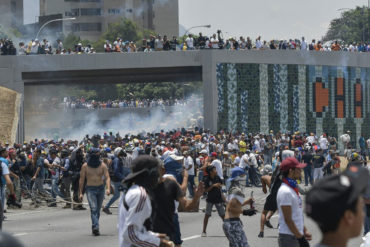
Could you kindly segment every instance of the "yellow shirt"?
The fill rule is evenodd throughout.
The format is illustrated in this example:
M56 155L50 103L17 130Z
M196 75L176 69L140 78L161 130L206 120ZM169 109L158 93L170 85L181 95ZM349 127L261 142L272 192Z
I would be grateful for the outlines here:
M245 142L244 141L240 141L239 144L239 148L241 152L245 153L247 149L247 146Z

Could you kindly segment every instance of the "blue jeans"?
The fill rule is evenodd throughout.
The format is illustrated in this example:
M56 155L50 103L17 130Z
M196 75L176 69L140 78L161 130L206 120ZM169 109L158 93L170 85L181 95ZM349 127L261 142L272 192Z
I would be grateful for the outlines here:
M181 235L180 226L178 218L178 214L176 212L173 217L173 221L175 229L174 228L175 233L174 235L175 239L173 240L176 246L177 245L181 245L183 241L181 239Z
M1 188L0 193L1 193L0 197L1 195L1 202L2 210L4 210L5 202L5 195L6 185L3 185Z
M309 165L305 167L304 170L304 176L305 184L307 187L309 181L312 186L313 182L312 169L313 168Z
M203 174L203 170L199 170L198 175L198 181L199 183L203 181L203 176L204 178Z
M191 197L194 197L194 188L195 184L194 179L194 175L188 175L188 190Z
M112 198L110 200L104 207L109 209L112 204L120 197L120 190L119 190L121 186L121 182L112 182L112 186L114 187L114 194Z
M246 175L246 185L247 187L250 186L249 181L249 176L250 172L249 171L250 167L248 166L245 167Z
M370 217L368 216L369 212L366 211L369 210L370 210L370 208L366 207L366 204L365 207L365 212L364 227L364 235L366 235L370 230Z
M60 198L65 199L65 197L60 191L58 186L59 178L52 178L52 183L51 194L54 199L55 200L57 196L62 197Z
M92 224L92 229L99 229L99 225L100 211L104 198L104 185L99 185L101 186L86 186L86 191L88 202L90 207Z

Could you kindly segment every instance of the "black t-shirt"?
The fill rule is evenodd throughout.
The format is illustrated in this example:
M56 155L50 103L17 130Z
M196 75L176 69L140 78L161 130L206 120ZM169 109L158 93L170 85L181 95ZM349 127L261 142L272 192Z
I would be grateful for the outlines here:
M210 203L220 203L222 202L221 189L214 187L208 192L206 201ZM213 184L220 183L222 184L222 181L220 177L216 175L213 179L209 176L207 176L204 180L205 189L206 189L212 186Z
M314 157L313 155L314 167L315 168L319 168L323 167L325 159L323 155L315 155Z
M153 200L154 205L152 217L153 231L160 233L164 233L170 236L174 233L175 229L173 222L173 218L175 211L175 205L174 201L182 197L182 192L180 186L174 181L170 179L165 179L162 183L158 184L154 190L154 202Z
M302 159L307 166L311 166L312 165L313 155L311 153L307 152L305 152L302 157Z

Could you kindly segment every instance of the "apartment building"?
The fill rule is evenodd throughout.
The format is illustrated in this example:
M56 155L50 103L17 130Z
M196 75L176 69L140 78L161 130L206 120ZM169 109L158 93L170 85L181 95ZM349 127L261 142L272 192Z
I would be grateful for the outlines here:
M170 36L174 35L178 36L179 20L178 0L40 0L40 16L47 16L51 15L62 14L64 18L76 17L76 20L63 22L63 33L67 34L71 32L83 39L98 40L108 27L109 23L116 22L122 18L126 18L132 20L140 27L153 30L158 33Z
M23 0L0 0L0 24L3 28L7 29L12 28L18 28L23 25Z

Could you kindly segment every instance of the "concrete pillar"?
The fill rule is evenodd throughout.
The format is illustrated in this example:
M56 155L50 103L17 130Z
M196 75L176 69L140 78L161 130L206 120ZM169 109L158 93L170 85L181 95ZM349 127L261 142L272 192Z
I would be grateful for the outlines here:
M216 70L216 63L213 59L213 52L215 51L209 50L203 50L199 52L201 52L202 69L203 91L204 109L203 108L204 114L204 125L205 129L209 129L212 131L217 131L218 127L217 125L218 119L218 102Z

